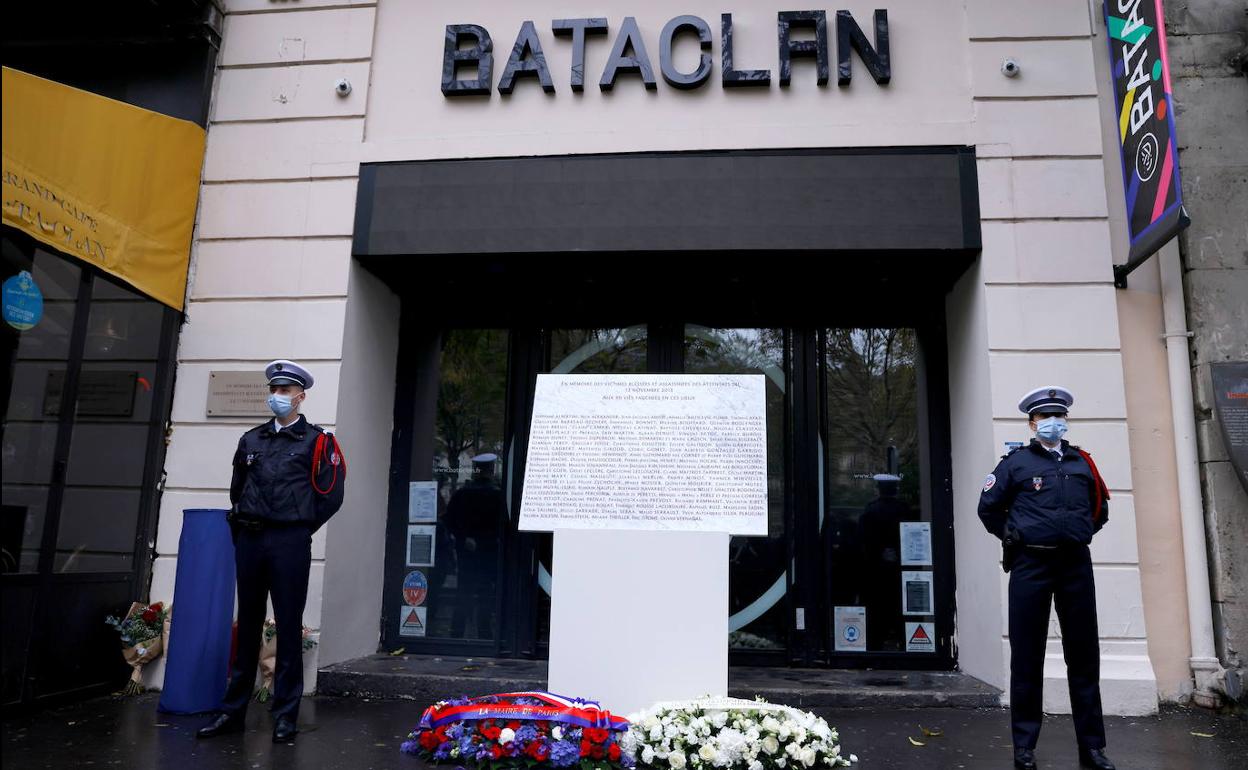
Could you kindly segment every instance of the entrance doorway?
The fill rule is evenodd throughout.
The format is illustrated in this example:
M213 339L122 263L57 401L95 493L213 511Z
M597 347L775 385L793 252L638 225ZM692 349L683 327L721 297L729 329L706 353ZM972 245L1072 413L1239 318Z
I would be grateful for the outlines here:
M943 333L938 324L895 327L827 327L668 322L602 326L411 329L402 339L397 417L411 430L396 430L395 463L383 624L384 648L428 653L542 657L546 654L551 586L558 577L549 534L519 532L515 526L524 474L524 448L537 373L636 374L646 373L763 374L767 383L769 535L731 538L727 641L734 664L952 668L953 577ZM419 494L435 495L432 507L414 501Z
M973 147L734 149L730 150L374 163L361 165L352 253L400 295L402 304L382 625L383 646L410 652L542 657L548 636L549 588L560 572L550 561L550 536L516 530L535 377L543 372L684 373L762 373L768 381L769 535L732 539L726 642L736 663L952 668L953 577L945 294L981 249Z

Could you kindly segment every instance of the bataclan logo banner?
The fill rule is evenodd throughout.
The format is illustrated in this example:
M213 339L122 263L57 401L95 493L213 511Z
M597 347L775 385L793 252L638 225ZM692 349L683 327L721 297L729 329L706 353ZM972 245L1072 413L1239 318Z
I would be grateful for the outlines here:
M1105 7L1114 90L1116 100L1130 245L1129 262L1152 254L1190 223L1183 206L1177 151L1172 93L1161 0L1106 0Z
M714 67L711 54L713 33L706 19L684 14L668 21L658 36L659 74L671 87L684 90L697 89L710 81ZM446 97L487 96L493 91L493 40L485 27L473 23L446 26L441 90ZM777 14L778 58L778 80L781 87L790 86L793 58L814 59L817 85L826 86L829 76L828 14L821 10L784 11ZM887 10L877 9L873 13L874 41L870 40L849 11L837 10L834 17L838 86L849 86L852 76L851 51L856 52L874 81L883 87L891 78ZM597 86L603 91L613 90L620 75L636 75L647 90L657 88L656 73L647 46L634 17L625 17L617 32ZM509 95L521 79L533 79L548 94L557 90L536 25L526 20L521 26L497 84L498 92ZM550 30L555 37L571 39L572 55L569 84L572 91L582 92L585 84L585 48L590 37L608 37L609 25L606 18L554 19ZM719 78L723 87L770 87L772 74L770 69L741 69L734 59L734 33L732 13L723 13L720 19L721 64ZM695 69L682 71L673 61L673 47L684 36L696 41L702 51ZM807 38L812 32L815 39L794 39L793 31L801 30Z

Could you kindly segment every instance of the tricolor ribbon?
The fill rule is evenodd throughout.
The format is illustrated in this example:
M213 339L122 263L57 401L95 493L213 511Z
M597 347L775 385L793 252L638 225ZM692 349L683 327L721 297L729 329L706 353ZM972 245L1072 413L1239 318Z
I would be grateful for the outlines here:
M628 726L628 721L599 708L597 702L533 691L529 692L508 693L472 699L466 704L451 706L432 706L425 710L419 725L419 729L435 729L440 726L455 721L489 719L551 721L582 727L615 730L625 730ZM490 703L482 701L497 699L501 700L521 697L530 698L541 701L548 705L526 705L502 702Z

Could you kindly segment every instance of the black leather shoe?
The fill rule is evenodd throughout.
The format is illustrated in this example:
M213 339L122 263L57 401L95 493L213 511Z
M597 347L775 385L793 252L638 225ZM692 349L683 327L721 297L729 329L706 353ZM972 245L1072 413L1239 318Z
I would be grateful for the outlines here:
M293 743L298 732L296 723L288 718L284 717L279 717L274 728L273 735L273 743Z
M230 733L243 732L244 724L242 718L227 714L219 714L214 720L197 731L196 737L201 739L210 738Z
M1036 770L1037 766L1033 750L1024 748L1015 748L1013 764L1019 770Z
M1087 749L1081 748L1079 752L1080 766L1094 768L1098 770L1115 770L1115 766L1106 756L1103 749Z

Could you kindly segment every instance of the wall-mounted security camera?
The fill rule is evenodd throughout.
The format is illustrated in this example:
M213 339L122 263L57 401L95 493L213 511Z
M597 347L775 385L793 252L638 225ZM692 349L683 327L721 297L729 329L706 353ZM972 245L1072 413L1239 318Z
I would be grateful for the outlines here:
M1021 65L1015 60L1011 58L1006 58L1001 65L1001 71L1004 76L1011 78L1017 77L1021 72Z
M340 97L346 97L351 93L352 87L349 81L345 78L340 78L335 84L335 92Z

